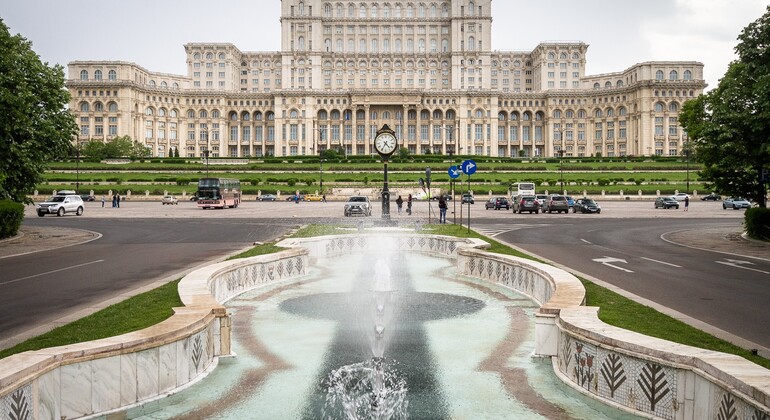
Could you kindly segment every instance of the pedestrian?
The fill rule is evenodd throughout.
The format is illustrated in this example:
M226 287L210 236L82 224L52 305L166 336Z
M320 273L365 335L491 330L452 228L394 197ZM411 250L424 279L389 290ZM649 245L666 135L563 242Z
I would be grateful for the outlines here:
M322 196L322 202L325 203L327 202L326 196L324 193Z
M112 197L112 207L115 208L117 207L117 196L115 192Z
M120 196L118 192L116 201L117 205L117 208L120 208L121 197Z
M412 203L413 199L411 194L409 194L407 200L407 214L410 215L412 214Z
M294 197L295 204L298 204L299 202L299 194L295 194Z
M399 195L396 201L397 207L397 213L401 215L403 203L404 199Z
M105 198L104 194L102 194L101 199L101 207L103 208L105 205Z
M446 196L444 195L440 195L439 200L440 218L439 223L441 224L445 224L446 222L446 214L448 206L447 207Z
M684 211L687 212L689 207L689 196L685 196L684 203Z

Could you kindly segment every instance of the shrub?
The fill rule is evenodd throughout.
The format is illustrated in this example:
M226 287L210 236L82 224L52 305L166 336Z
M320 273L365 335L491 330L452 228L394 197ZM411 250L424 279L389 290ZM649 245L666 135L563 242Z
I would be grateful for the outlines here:
M23 204L8 200L0 200L0 239L11 237L17 234L22 221L24 217L24 208Z
M751 208L746 210L744 220L744 226L749 237L760 240L770 240L770 209L759 207Z
M288 180L287 181L287 185L292 187L296 185L297 180L293 178Z

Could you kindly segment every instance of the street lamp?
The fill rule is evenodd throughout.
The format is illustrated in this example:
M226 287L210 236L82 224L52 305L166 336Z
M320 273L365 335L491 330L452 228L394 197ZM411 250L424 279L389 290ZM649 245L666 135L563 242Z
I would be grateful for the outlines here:
M689 169L690 153L689 144L685 142L685 148L684 152L686 159L686 193L689 194L690 190L690 184Z
M79 171L80 151L80 143L79 139L76 139L76 185L75 192L79 194Z
M564 190L563 169L563 160L564 150L560 148L557 152L560 158L560 174L561 190L561 194L564 194Z

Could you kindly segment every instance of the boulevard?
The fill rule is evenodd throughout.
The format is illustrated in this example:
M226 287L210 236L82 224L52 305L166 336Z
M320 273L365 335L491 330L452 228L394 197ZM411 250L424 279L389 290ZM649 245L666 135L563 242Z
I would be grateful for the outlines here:
M733 254L729 235L740 233L744 211L723 210L719 202L692 202L689 211L654 209L651 201L602 201L602 214L516 214L503 210L484 210L482 197L471 208L471 227L486 235L543 258L591 280L632 293L650 305L681 316L708 331L766 354L770 344L770 331L758 327L759 320L770 316L770 253L767 247L746 250L743 255ZM0 274L0 343L36 327L49 325L93 307L100 307L132 291L178 278L193 268L248 248L255 242L272 241L307 223L363 224L369 226L381 221L379 202L373 202L373 217L351 218L342 217L342 202L243 202L237 209L199 210L192 201L169 207L156 202L126 202L121 203L121 208L102 207L98 202L87 203L84 216L36 217L33 207L27 207L24 226L77 228L101 233L101 237L85 244L0 259L4 268ZM391 203L392 218L400 224L428 223L428 202L415 202L413 215L399 214ZM450 202L447 222L460 221L460 205ZM437 205L433 202L431 222L436 223ZM463 206L463 223L467 222L467 205Z

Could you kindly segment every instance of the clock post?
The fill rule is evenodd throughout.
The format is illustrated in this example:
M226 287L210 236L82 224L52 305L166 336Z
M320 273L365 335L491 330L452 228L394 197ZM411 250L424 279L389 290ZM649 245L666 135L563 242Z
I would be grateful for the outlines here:
M390 221L390 194L388 186L388 163L389 157L393 154L396 149L397 143L394 131L385 123L382 128L377 131L374 141L374 145L375 149L382 159L383 164L384 182L381 196L382 204L382 219Z

